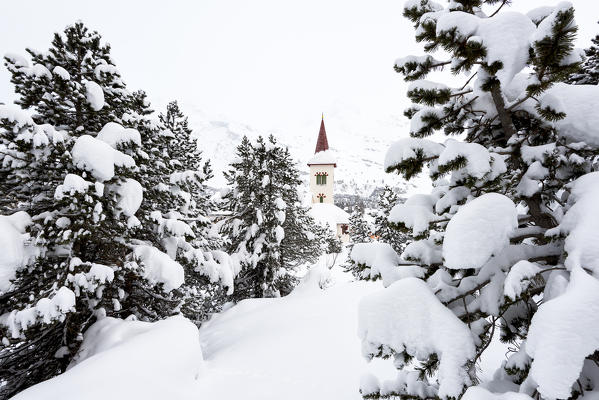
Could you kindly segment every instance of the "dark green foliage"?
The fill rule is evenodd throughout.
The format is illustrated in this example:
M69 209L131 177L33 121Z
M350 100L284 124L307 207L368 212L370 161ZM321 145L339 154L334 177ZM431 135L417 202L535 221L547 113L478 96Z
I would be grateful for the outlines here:
M599 34L592 39L592 44L589 48L585 49L586 60L582 65L581 70L570 75L566 81L568 83L582 85L582 84L595 85L599 84Z
M8 291L0 294L0 313L16 319L19 311L30 310L42 299L52 298L59 293L74 293L74 306L47 321L38 316L22 329L8 329L4 324L0 332L3 338L0 350L0 397L7 398L32 385L64 371L79 348L84 332L99 316L130 317L152 321L177 313L188 297L184 289L166 292L163 286L145 278L143 265L132 252L132 246L153 244L164 250L164 231L157 230L154 210L174 218L196 218L194 242L205 240L204 231L208 225L204 211L208 209L203 183L210 175L208 164L200 165L199 153L189 150L195 144L185 123L174 122L176 143L161 132L165 129L149 119L152 112L144 92L129 93L110 57L110 47L102 43L99 33L90 31L81 23L76 23L55 36L49 51L40 53L28 50L35 65L30 68L21 57L10 55L5 58L18 97L17 104L27 111L33 111L33 120L28 120L27 113L0 119L0 210L4 216L23 210L33 218L27 229L31 237L31 247L38 249L38 257L20 270ZM101 181L73 159L73 146L84 134L94 138L109 121L139 130L143 142L128 141L116 144L117 149L133 158L137 165L116 166L114 177ZM122 195L119 190L128 179L134 179L144 187L144 201L135 216L126 216L119 205ZM86 81L97 83L104 96L103 107L87 100ZM196 172L177 182L178 189L172 193L171 174L183 167ZM81 187L62 189L68 173L78 182L83 182ZM105 277L92 272L93 268L102 270ZM153 189L162 182L164 191ZM185 208L190 201L196 204ZM184 161L176 164L177 157Z
M223 211L232 213L223 226L222 231L227 239L227 248L230 253L234 253L241 261L242 269L235 281L235 291L231 299L237 301L245 298L277 296L287 294L297 282L293 272L296 267L307 262L315 262L323 251L323 236L319 232L314 221L307 213L307 209L301 206L296 187L301 184L298 171L287 149L281 147L271 135L268 139L258 138L254 145L245 136L237 149L237 160L230 165L230 170L225 174L229 185L229 191L224 198Z

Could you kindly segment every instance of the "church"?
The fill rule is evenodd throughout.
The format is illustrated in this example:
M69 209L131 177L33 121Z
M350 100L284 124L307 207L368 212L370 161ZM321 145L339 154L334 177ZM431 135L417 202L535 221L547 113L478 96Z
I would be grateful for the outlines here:
M319 222L330 227L339 239L345 242L349 241L348 229L349 219L349 214L334 204L334 173L337 166L336 159L333 153L329 148L327 136L323 117L322 118L314 155L308 162L310 173L309 182L310 180L311 207L310 214Z

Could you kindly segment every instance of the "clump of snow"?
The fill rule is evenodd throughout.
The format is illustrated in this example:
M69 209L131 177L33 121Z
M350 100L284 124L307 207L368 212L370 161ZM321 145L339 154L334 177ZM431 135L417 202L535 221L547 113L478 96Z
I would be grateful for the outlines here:
M128 217L133 217L141 205L143 198L143 187L139 182L131 178L127 178L116 186L115 191L119 197L117 206L122 213Z
M308 161L308 165L325 165L336 164L336 159L334 154L332 150L324 150L326 151L322 151L315 153L313 157Z
M116 149L119 145L127 143L133 143L139 146L141 145L141 140L140 133L136 129L130 128L125 128L121 125L115 122L109 122L101 129L96 138L107 143L112 147Z
M15 123L16 128L21 128L28 125L33 127L34 123L30 115L19 107L13 104L7 105L0 105L0 119L5 119L10 122Z
M9 216L0 216L0 243L2 243L2 251L0 251L0 293L8 290L11 286L11 282L15 277L16 271L25 265L29 259L26 245L29 235L25 233L25 228L32 223L30 216L25 211L20 211Z
M555 7L549 6L543 6L530 10L526 15L536 24L540 23L541 21L553 12L554 8Z
M407 278L396 282L387 288L364 298L359 304L359 323L358 334L362 341L364 357L371 358L383 344L397 353L406 352L419 358L423 358L433 353L438 355L440 362L438 371L439 393L440 398L457 397L461 394L464 386L470 383L465 367L466 363L474 357L475 349L473 338L467 326L442 304L421 279Z
M89 104L94 111L98 111L103 108L104 104L104 93L100 85L93 81L85 81L86 95L86 99Z
M395 66L399 68L405 67L407 63L417 63L421 64L429 62L434 63L432 64L439 62L435 58L430 55L416 56L411 55L404 57L400 58L395 61Z
M547 236L559 233L566 234L564 249L567 254L565 264L568 269L572 269L576 267L583 267L591 270L597 275L599 271L599 235L597 228L599 221L599 213L597 209L597 198L599 198L599 172L593 172L582 176L568 185L571 189L571 194L568 200L571 205L561 222L559 226L547 232Z
M474 36L487 50L485 61L489 64L499 61L504 65L496 74L503 86L507 86L512 80L526 65L529 56L530 38L535 32L536 26L527 15L516 12L503 12L491 18L480 18L471 14L460 11L454 11L442 15L437 21L437 35L454 30L464 38Z
M152 246L142 245L138 245L134 247L134 254L136 258L141 264L144 270L143 276L153 283L162 283L165 291L169 292L181 286L184 281L184 271L181 265L166 254L160 251L156 248Z
M39 300L36 305L19 311L14 310L9 314L5 314L0 317L0 322L8 328L13 338L18 338L22 331L26 330L40 320L47 324L57 320L64 320L66 314L75 310L75 293L69 288L62 285L54 294L51 298L44 297Z
M556 147L556 143L548 143L548 144L536 146L531 146L525 145L521 146L521 152L522 158L527 164L531 164L535 161L543 162L548 154L549 155L553 152Z
M443 151L444 146L436 142L427 139L407 138L403 138L393 143L388 150L385 157L384 164L385 171L407 160L416 158L419 153L425 158L437 157Z
M453 188L448 191L439 199L435 205L435 210L437 213L441 213L447 210L451 212L452 208L462 201L466 199L471 195L471 190L464 186L459 186Z
M113 148L105 142L88 135L81 135L76 141L72 149L72 155L75 165L79 168L90 171L93 176L100 181L104 181L112 179L115 173L115 166L126 167L133 168L135 165L133 158Z
M169 176L169 180L171 184L178 184L186 182L191 182L198 181L204 177L203 173L201 171L187 170L186 171L174 172Z
M406 246L400 257L406 260L411 260L423 263L424 265L441 264L443 260L442 255L442 248L434 243L432 239L426 239L412 242Z
M185 400L193 397L202 378L204 368L197 327L187 319L180 317L173 317L153 323L130 320L122 320L108 317L98 321L87 330L77 358L66 372L56 377L29 388L15 396L14 400L63 400L148 399L167 399Z
M464 169L468 175L478 178L481 178L492 170L490 165L491 159L489 151L482 145L475 143L460 142L453 139L448 139L445 143L445 148L438 157L438 166L441 167L459 158L465 158L467 163Z
M517 227L517 212L514 203L506 196L496 193L487 193L462 206L448 223L443 244L443 254L446 267L454 269L473 268L480 268L492 256L508 245L511 232Z
M420 277L424 276L424 271L419 266L399 266L400 258L391 246L387 243L374 242L370 243L356 243L353 247L350 256L351 260L358 264L368 267L363 270L361 275L365 278L375 279L381 276L384 286L388 286L398 280L409 276Z
M435 90L440 91L449 89L449 87L442 83L434 82L427 80L420 80L412 82L408 85L408 93L412 91L421 90Z
M83 178L78 175L72 174L67 174L64 179L64 182L56 188L54 196L56 200L61 200L67 195L73 195L76 193L85 193L89 187L92 183L83 179Z
M406 228L412 229L413 235L417 237L428 231L430 224L438 219L437 215L433 213L433 207L436 201L434 197L430 195L421 194L417 194L410 197L405 203L395 205L391 210L388 217L388 221L395 224L402 223Z
M70 80L70 75L68 71L62 67L60 66L55 66L52 72L54 75L58 76L62 79L66 81Z
M229 254L219 250L215 250L211 251L196 251L194 255L199 265L194 270L194 271L208 277L211 282L220 282L221 286L227 287L227 294L229 295L233 294L234 288L234 278L238 275L241 270L241 263L237 254L229 255Z
M521 260L514 265L507 274L504 284L504 295L515 301L526 287L523 287L523 281L532 278L542 270L537 264L525 260Z
M429 124L425 121L430 118L441 119L445 117L445 113L442 109L428 106L425 106L414 114L411 119L410 124L410 134L417 134L424 128Z
M518 73L525 67L529 57L530 37L535 31L536 27L529 17L521 13L508 11L500 13L492 18L481 19L481 24L476 34L482 38L482 42L487 50L486 61L489 65L496 61L502 62L503 68L496 74L503 86L508 85L517 73Z
M530 197L539 191L541 185L540 180L546 178L549 174L549 170L545 167L538 161L534 161L529 167L526 172L523 176L518 185L516 189L516 193L524 197Z
M545 398L566 398L570 397L572 385L576 382L583 367L585 358L599 348L599 281L585 272L582 268L577 267L572 270L570 283L565 293L541 305L532 320L528 336L526 350L529 356L533 358L530 371L530 375L538 385L537 391Z
M551 104L556 107L559 103L559 111L566 112L566 118L551 123L556 127L558 134L571 142L584 142L596 148L599 147L599 115L596 111L599 107L599 87L596 85L570 85L563 83L557 83L545 92L541 97L540 101ZM563 101L559 99L567 99L567 101Z

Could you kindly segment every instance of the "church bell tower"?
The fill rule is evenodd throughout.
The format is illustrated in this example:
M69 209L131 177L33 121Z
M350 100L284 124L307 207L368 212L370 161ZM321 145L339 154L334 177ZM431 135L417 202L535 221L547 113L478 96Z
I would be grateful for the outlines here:
M322 118L314 155L308 162L310 169L310 187L312 198L312 203L327 203L334 204L334 170L336 167L336 161L329 147L324 122L324 115Z

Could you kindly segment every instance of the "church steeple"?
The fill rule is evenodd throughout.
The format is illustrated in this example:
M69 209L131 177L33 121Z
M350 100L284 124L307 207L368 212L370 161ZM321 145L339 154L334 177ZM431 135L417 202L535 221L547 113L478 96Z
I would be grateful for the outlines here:
M321 123L315 151L315 154L319 152L328 150L329 148L324 122L324 115L322 115Z

